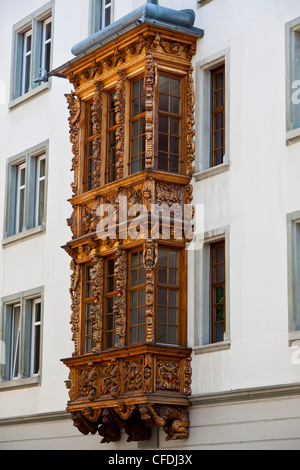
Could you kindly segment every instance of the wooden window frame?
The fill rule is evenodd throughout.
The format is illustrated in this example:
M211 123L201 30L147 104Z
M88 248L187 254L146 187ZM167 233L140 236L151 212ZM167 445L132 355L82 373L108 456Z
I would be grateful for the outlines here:
M104 287L103 296L103 350L108 350L116 348L116 343L113 344L113 346L107 346L106 341L106 337L107 333L113 333L115 338L116 326L116 320L114 311L107 313L107 300L112 297L114 305L114 300L117 294L116 288L115 271L115 258L112 256L104 258L103 269L104 282L103 289ZM114 277L114 290L107 292L108 281L108 277L112 276ZM107 263L111 260L114 260L114 271L113 275L108 275ZM107 326L107 315L111 315L113 319L113 329L108 331Z
M128 158L129 174L133 175L145 169L146 137L146 129L143 135L140 131L144 121L144 128L146 127L146 123L145 119L146 115L146 110L140 113L142 106L142 97L145 97L146 102L146 91L142 83L145 79L144 76L136 76L130 82L130 120L129 131L130 149ZM138 99L139 101L139 114L133 116L133 102ZM133 99L133 85L139 81L139 95ZM133 141L138 139L138 155L132 155L133 151ZM133 126L135 122L138 122L139 132L134 138L133 136ZM132 171L133 162L133 158L137 158L138 171ZM144 137L144 151L141 151L140 146L140 139Z
M145 300L145 305L139 305L139 292L144 291L146 300L146 273L145 271L145 283L137 284L133 286L131 284L131 275L133 270L138 270L138 278L139 276L141 268L145 270L143 262L136 267L137 268L132 269L132 253L139 253L139 264L141 256L143 261L143 247L140 246L128 251L128 272L127 295L127 345L130 346L137 344L145 343L145 339L142 341L131 342L131 328L137 328L137 332L136 336L138 340L139 335L139 331L140 327L144 326L145 334L146 339L146 302ZM137 292L137 305L131 309L130 299L131 301L131 295L133 292ZM137 310L137 323L131 324L131 310L135 309ZM141 308L145 308L145 318L144 322L139 323L139 318L140 314L139 309Z
M90 156L90 144L94 142L95 136L93 132L93 125L91 113L91 109L93 105L93 101L85 101L85 115L84 138L84 158L83 181L83 192L91 191L94 187L94 178L93 173L89 172L89 166L90 160L93 166L93 159L94 151Z
M115 120L116 119L115 110L115 105L111 108L110 103L111 105L111 95L115 95L115 91L111 91L107 93L106 101L107 111L106 134L106 147L107 145L106 152L107 156L105 168L105 183L107 184L112 182L117 179L117 167L116 169L117 161L117 150L116 133L118 126ZM115 149L115 161L113 165L109 165L109 151ZM115 145L110 147L110 134L114 133ZM114 125L110 126L110 116L112 112L114 116ZM109 178L111 168L113 168L113 177Z
M92 263L87 263L82 265L82 316L81 323L82 327L81 342L81 348L82 354L87 354L91 353L94 345L93 342L93 333L91 317L92 316L86 317L86 307L89 303L92 309L94 302L94 298L92 290L92 284L91 279L87 282L87 269L92 267ZM86 327L87 321L91 321L91 333L86 335ZM86 298L87 287L87 283L90 283L91 287L91 296ZM91 344L91 348L88 350L86 350L86 339L90 338Z
M226 249L225 240L223 239L211 244L210 249L211 250L210 257L210 264L211 292L211 310L210 314L211 318L211 343L218 343L224 341L224 336L226 329ZM216 281L215 276L215 267L219 266L223 265L223 281ZM223 262L216 263L215 254L216 249L222 247L223 247ZM223 302L216 302L216 292L218 288L223 288ZM217 339L217 334L216 329L218 324L223 324L223 332L222 339ZM223 306L223 320L217 320L217 313L216 308L221 305Z
M180 312L184 313L183 302L183 293L182 289L183 279L182 280L183 272L182 250L178 248L167 245L160 245L157 251L165 249L164 250L168 251L168 261L167 265L159 265L159 253L158 256L158 260L155 272L155 284L157 288L155 299L155 310L157 313L155 317L155 328L156 344L165 344L177 346L182 345L184 339L183 335L184 329L185 318L183 318ZM177 252L178 256L177 279L177 285L169 283L169 279L170 269L174 269L170 266L169 259L169 252L171 251ZM159 305L159 288L167 290L167 305ZM177 331L177 342L172 342L168 341L169 337L169 327L171 327L176 325ZM167 309L167 323L159 322L159 316L158 311L160 306ZM158 332L159 325L165 325L167 333L167 341L159 341L160 338ZM177 291L177 307L172 307L169 302L169 291ZM177 324L169 323L169 309L176 308L177 310ZM167 283L160 282L159 277L159 267L163 267L167 268Z
M185 78L181 76L160 70L158 72L158 83L156 87L155 98L156 117L155 120L156 122L154 127L155 129L154 138L156 143L155 148L155 169L161 171L165 171L170 174L182 174L185 162L185 158L184 137L185 133L183 124L184 122L184 107L185 97L184 88ZM180 82L180 107L179 105L180 114L173 113L161 110L159 106L159 98L160 94L159 87L159 81L162 76L181 81ZM160 116L168 118L168 123L169 127L171 118L181 121L179 123L179 136L174 135L174 137L179 137L178 172L170 171L170 140L171 134L169 128L167 133L159 133L159 120ZM163 153L167 153L167 164L168 168L167 170L159 169L159 151L160 153L159 144L159 134L163 134L168 136L168 152L160 151ZM171 96L178 98L178 95L169 94L163 94L169 97L169 101Z
M225 139L226 135L225 131L225 105L226 107L225 98L225 85L226 87L225 78L225 64L223 64L211 70L211 167L214 167L224 163L225 149ZM215 102L214 98L217 92L221 91L223 89L223 106L215 107ZM220 88L215 88L216 75L220 74L222 71L223 75L223 86ZM222 146L215 148L215 136L218 132L222 132ZM217 114L222 114L223 127L219 129L216 129L216 124L215 120ZM223 149L222 161L217 163L216 155L216 151Z

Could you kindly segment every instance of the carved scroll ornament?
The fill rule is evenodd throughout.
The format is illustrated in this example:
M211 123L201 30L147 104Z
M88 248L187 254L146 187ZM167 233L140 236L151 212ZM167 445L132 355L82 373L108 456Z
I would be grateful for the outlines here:
M72 171L74 171L74 181L71 185L72 190L75 197L78 193L79 189L79 132L80 124L81 104L79 99L73 91L69 94L65 94L68 104L69 113L70 115L68 119L69 123L70 141L72 144L72 152L74 156L72 160Z

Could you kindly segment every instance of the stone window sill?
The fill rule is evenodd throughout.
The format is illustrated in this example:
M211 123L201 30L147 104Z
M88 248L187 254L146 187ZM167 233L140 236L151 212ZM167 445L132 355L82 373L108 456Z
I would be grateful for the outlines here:
M195 355L198 355L210 353L220 351L226 350L230 349L231 345L231 342L229 341L224 341L224 342L209 344L201 346L197 346L194 350Z
M221 164L211 168L209 168L194 175L196 182L212 177L216 175L221 174L229 170L230 168L230 164L231 163L228 162Z
M23 240L32 237L36 235L43 234L45 233L45 228L43 225L35 227L32 228L19 233L8 237L3 239L2 244L3 247L5 247L12 244Z
M0 382L0 390L20 388L36 385L40 385L40 378L41 377L37 376L36 377L22 378L10 381L6 381Z
M17 106L23 103L41 93L51 88L51 84L50 82L46 82L35 88L31 90L25 94L9 102L8 107L10 109L12 109Z

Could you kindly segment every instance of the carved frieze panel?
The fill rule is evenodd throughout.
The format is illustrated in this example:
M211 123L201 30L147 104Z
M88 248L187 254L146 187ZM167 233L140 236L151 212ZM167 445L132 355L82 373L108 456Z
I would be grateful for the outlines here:
M157 363L156 390L163 390L180 391L180 362L176 361L171 361L159 360Z

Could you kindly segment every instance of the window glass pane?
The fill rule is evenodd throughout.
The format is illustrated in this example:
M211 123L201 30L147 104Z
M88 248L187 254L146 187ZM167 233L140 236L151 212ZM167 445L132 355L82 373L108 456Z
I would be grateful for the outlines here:
M137 343L137 327L134 327L130 328L130 343L132 344Z
M171 89L170 91L172 96L173 95L180 96L180 80L171 78Z
M179 136L179 132L180 128L179 123L180 123L179 119L171 118L170 119L170 134L177 136Z
M170 112L175 114L179 114L180 112L180 98L175 97L171 96L170 99Z
M170 288L169 293L169 306L172 307L177 307L178 305L178 292L175 290L171 290Z
M158 270L158 282L163 284L166 283L167 283L167 267L159 267Z
M140 325L138 329L138 342L144 342L145 340L145 325Z
M224 266L223 264L215 267L215 282L223 282L224 280Z
M165 325L159 324L158 327L157 342L160 343L165 343L167 339L167 326Z
M168 117L164 116L159 116L159 132L162 133L168 134L169 131L168 127L169 125L169 121ZM171 132L172 134L172 131Z
M168 95L164 95L160 94L159 97L159 110L161 111L168 112L169 110L169 97Z
M176 325L177 323L177 309L171 308L169 308L168 311L168 320L170 325Z
M27 53L31 51L31 45L32 37L33 36L29 35L27 37L26 35L25 46L25 52Z
M158 323L166 323L167 321L167 307L159 306L158 307Z
M105 27L111 24L111 8L106 8L105 13Z
M141 307L140 309L139 307L139 321L140 325L141 323L145 323L145 318L146 320L145 313L145 307Z
M164 306L168 305L167 304L167 289L158 288L158 304Z
M138 321L137 312L138 312L137 309L134 309L130 310L130 325L136 325Z
M171 136L173 137L170 137L170 152L173 154L179 154L179 138L175 137Z
M45 180L41 180L39 184L39 192L38 211L38 225L42 225L44 216L45 198Z
M167 266L168 264L168 251L164 249L160 248L159 250L158 261L160 266Z
M138 303L137 302L137 295L138 295L137 291L135 291L130 293L130 305L131 309L133 307L137 307Z
M160 74L159 81L159 91L160 93L169 94L169 77L168 77L161 75Z
M47 40L51 38L51 31L52 25L51 21L46 23L45 34L45 39Z

